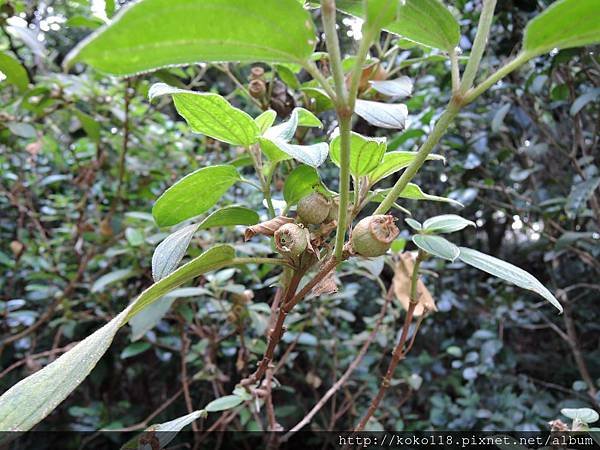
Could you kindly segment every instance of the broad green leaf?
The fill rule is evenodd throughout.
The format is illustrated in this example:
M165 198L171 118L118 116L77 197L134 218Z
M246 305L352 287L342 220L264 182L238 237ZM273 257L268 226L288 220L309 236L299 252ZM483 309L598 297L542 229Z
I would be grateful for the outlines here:
M83 41L68 54L64 66L70 67L77 62L85 62L103 72L121 76L159 69L167 66L192 64L203 61L209 62L242 61L289 62L302 63L310 58L316 41L314 27L309 13L297 0L261 0L260 4L253 0L143 0L128 7L122 8L109 25L99 30Z
M125 320L132 307L130 306L109 322L50 364L14 385L0 397L0 429L7 431L26 431L30 429L43 419L63 401L89 374L110 345L116 333Z
M292 156L288 154L281 150L279 146L273 141L269 139L260 137L258 138L259 144L262 151L271 162L274 163L286 160L292 159ZM279 141L281 142L286 143L283 141Z
M25 69L17 59L6 53L0 51L0 72L4 74L5 80L0 79L0 83L9 83L14 85L21 91L27 90L29 83L28 75Z
M78 109L74 109L75 114L80 122L83 129L90 138L96 142L98 142L100 139L101 128L99 123L90 115Z
M390 175L399 171L409 166L411 162L415 159L417 152L395 151L385 153L380 164L367 175L372 185ZM446 161L443 156L435 154L428 155L427 160L439 160Z
M154 281L159 281L166 276L175 270L181 260L185 255L192 238L198 228L198 224L194 224L183 227L166 237L156 248L152 257L152 274Z
M393 104L383 103L365 100L357 100L355 106L355 113L371 124L378 127L392 129L403 129L405 126L406 120L408 116L408 111L406 105L402 104Z
M421 234L412 236L412 240L419 248L432 255L454 262L461 252L458 247L441 236L425 235L419 235Z
M225 410L231 409L239 405L243 402L242 398L236 395L227 395L214 400L209 403L204 409L208 412L217 412Z
M476 227L475 223L455 214L447 214L445 215L441 215L427 219L423 224L423 228L426 232L435 233L450 233L461 230L468 226Z
M384 26L385 30L399 35L411 41L425 46L442 49L446 51L453 49L458 45L460 37L460 28L458 22L440 0L407 0L403 2L399 0L392 0L399 3L396 19ZM338 0L337 5L339 9L350 14L365 18L361 0Z
M204 273L221 268L232 262L234 257L234 249L228 245L216 245L177 269L164 278L155 283L139 295L133 303L124 323L141 311L175 288L188 281Z
M270 109L265 111L258 116L254 120L257 125L259 129L260 134L262 134L272 126L278 114L273 110Z
M151 433L156 439L156 444L155 448L163 449L176 437L177 433L185 427L201 417L205 417L207 413L205 410L199 410L170 421L159 424L152 425L145 430L145 432L133 438L121 447L121 450L151 450L151 446L148 442L148 433Z
M589 424L597 422L600 418L599 413L589 408L563 408L560 413L572 420L578 420L584 423Z
M533 276L524 270L502 260L469 248L460 247L460 252L459 259L469 265L523 288L537 293L547 300L561 312L564 310L558 301L549 290L545 287Z
M413 82L408 76L404 76L392 80L370 81L369 82L372 88L376 91L382 94L399 99L407 97L411 95L413 90Z
M317 188L321 186L321 180L316 170L312 167L305 165L300 165L289 174L285 182L283 190L283 196L288 206L296 205L301 198L314 192Z
M291 141L295 134L298 126L309 127L316 127L321 128L323 123L311 112L303 108L298 107L293 109L288 120L277 125L269 128L263 134L265 138L280 140L287 142Z
M207 229L217 227L222 227L240 225L253 225L259 222L259 216L256 211L242 206L231 205L222 208L212 213L207 217L198 225L198 229Z
M158 199L154 205L152 213L156 222L159 227L170 226L199 215L211 208L234 183L241 179L237 171L232 165L217 165L200 169L184 177L164 192Z
M523 51L533 56L545 53L555 48L560 49L588 45L600 42L600 2L596 0L558 0L536 17L529 22L525 30Z
M105 287L117 282L127 279L134 275L135 271L131 268L121 269L110 272L98 278L93 284L90 290L93 294L94 293L102 291Z
M386 142L386 138L366 137L352 131L350 143L350 172L357 177L366 175L377 167L381 161L387 147ZM341 138L338 131L330 144L330 156L332 160L336 165L340 166L341 142Z
M47 366L13 386L0 397L0 429L11 431L27 431L44 418L66 398L87 376L110 345L116 333L128 320L176 287L206 272L222 268L233 261L234 249L226 244L213 247L146 290L131 304L117 316L104 326L86 338L69 351Z
M291 144L280 139L258 138L262 149L269 155L273 155L272 161L280 161L284 159L281 155L273 152L273 146L278 150L292 158L313 167L318 167L326 160L329 149L328 143L320 143L309 145L303 145Z
M217 94L196 92L175 88L162 83L157 83L151 87L148 94L151 101L158 96L171 95L178 113L183 117L194 132L204 134L215 139L234 145L249 146L257 142L257 138L260 133L258 126L248 114L234 107L224 98Z

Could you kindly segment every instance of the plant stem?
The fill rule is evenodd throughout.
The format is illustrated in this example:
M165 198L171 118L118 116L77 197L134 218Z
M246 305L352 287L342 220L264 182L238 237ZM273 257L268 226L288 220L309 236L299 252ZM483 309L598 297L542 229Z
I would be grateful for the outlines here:
M521 52L514 59L492 74L478 85L466 92L463 98L463 105L470 103L501 79L508 75L510 73L517 69L529 60L536 55L525 52Z
M493 18L496 0L483 0L483 5L474 42L468 62L464 72L460 88L461 92L465 93L469 89L470 89L476 76L486 45Z
M419 149L415 158L402 174L392 189L387 195L376 210L374 214L385 214L392 207L396 200L421 167L430 153L445 133L448 127L460 110L460 105L453 100L450 103L435 125L433 129Z
M334 103L337 101L336 94L334 90L313 61L308 61L304 66L305 70L319 83L329 96Z
M336 104L338 108L342 107L347 105L347 94L342 63L341 53L336 26L336 7L335 0L321 0L321 8L322 20L326 41L327 50L329 54L329 58L336 94Z
M454 95L459 92L460 86L460 71L458 63L458 57L455 49L453 49L449 52L449 56L451 64L452 89Z
M337 228L335 240L335 249L334 254L336 258L341 258L345 241L346 233L348 226L348 213L350 182L350 153L351 131L351 116L340 116L338 113L340 129L340 170L339 187L340 191Z
M373 416L391 383L394 372L399 362L403 359L410 349L414 340L414 335L409 346L405 350L405 345L407 341L409 328L412 321L415 309L418 303L418 294L417 290L418 286L420 265L426 255L420 250L416 259L411 277L410 296L410 300L399 342L394 349L391 359L377 395L372 401L366 413L353 431L358 432L363 431L370 418ZM413 332L416 333L417 329Z

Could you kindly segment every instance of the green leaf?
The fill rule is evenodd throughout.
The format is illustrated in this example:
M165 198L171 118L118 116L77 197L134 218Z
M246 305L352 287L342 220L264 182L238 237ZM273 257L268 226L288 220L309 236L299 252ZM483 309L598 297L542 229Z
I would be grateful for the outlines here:
M261 148L273 162L280 161L287 158L283 158L281 154L273 152L273 147L288 156L312 167L318 167L326 160L329 150L329 146L325 143L320 143L309 145L303 145L291 144L282 140L278 139L259 138Z
M133 303L124 323L141 311L175 288L188 281L204 273L221 268L232 262L234 255L234 249L228 245L216 245L190 261L151 286L139 295Z
M3 73L6 78L4 81L0 81L0 83L6 82L14 85L21 91L27 90L29 83L28 75L26 70L17 59L4 52L0 52L0 72Z
M547 288L542 285L536 278L524 270L502 260L469 248L460 247L460 252L459 259L469 265L523 288L537 293L547 300L561 312L564 310L558 301Z
M421 249L430 254L454 262L461 252L458 247L441 236L425 235L419 235L421 234L412 236L413 242Z
M241 179L237 171L232 165L216 165L200 169L184 177L164 192L158 199L154 205L152 213L156 222L159 227L170 226L201 214L211 208L234 183Z
M600 177L595 177L580 182L573 185L570 192L565 205L565 211L570 218L576 217L583 209L587 201L592 195L596 189L600 186Z
M27 431L43 419L59 405L88 375L108 348L131 308L128 307L111 321L79 343L74 347L50 364L14 385L0 397L0 429L8 431Z
M415 159L417 152L395 151L385 153L380 164L368 174L371 185L409 166L411 162ZM446 161L443 156L435 154L428 155L427 160L439 160Z
M561 49L588 45L600 42L600 2L596 0L558 0L540 14L529 22L525 30L523 48L525 52L533 56L545 53L555 48Z
M265 111L258 116L254 120L259 129L260 133L262 134L273 125L278 114L273 110L270 109Z
M168 295L157 300L148 306L142 311L130 319L129 323L131 327L131 340L135 341L141 338L150 330L156 326L169 310L177 298L173 296Z
M177 266L186 253L192 238L198 228L198 224L193 224L182 228L171 234L160 243L156 248L152 257L152 274L154 281L158 281L165 277L175 270Z
M157 97L165 95L172 95L178 113L183 117L194 132L204 134L215 139L234 145L249 146L257 142L257 138L260 133L258 126L248 114L234 107L224 98L217 94L196 92L175 88L162 83L157 83L151 87L148 94L151 101Z
M358 177L366 175L377 167L381 161L387 147L386 138L366 137L352 131L350 143L350 170L353 175ZM340 166L341 138L338 131L330 144L330 156L332 160L336 165Z
M403 5L399 0L394 0L400 3L396 19L384 26L385 30L399 35L413 42L429 47L438 48L448 51L453 49L458 45L460 37L460 26L449 10L438 0L406 0ZM350 14L365 18L361 0L338 0L337 5L339 9Z
M102 291L105 287L117 282L127 279L134 275L135 271L130 268L122 269L110 272L98 278L93 284L90 290L93 294L94 293Z
M392 80L370 81L369 82L372 88L376 91L384 95L396 98L404 98L410 96L413 90L413 82L408 76L404 76Z
M96 142L98 142L100 139L101 128L99 123L91 116L83 112L78 109L74 109L75 114L79 120L83 129L90 138Z
M414 230L416 231L420 231L422 230L422 226L420 222L411 218L404 218L405 222Z
M371 124L378 127L390 129L404 129L408 113L406 105L402 104L390 104L364 100L357 100L355 106L355 113Z
M243 402L242 398L236 395L227 395L214 400L207 405L206 404L205 410L208 412L217 412L225 410L231 409L239 405Z
M398 197L401 198L416 200L423 200L443 202L453 204L457 206L464 206L459 202L449 198L428 194L422 191L422 189L417 185L413 183L408 183L408 184ZM373 201L377 201L381 202L387 194L391 189L386 189L382 190L376 190L374 195Z
M580 112L586 105L596 100L596 98L600 96L600 88L592 89L578 97L573 103L570 109L570 113L573 117Z
M475 223L454 214L447 214L445 215L441 215L427 219L423 224L423 228L426 232L435 233L450 233L461 230L468 226L476 227Z
M240 61L291 62L302 63L310 58L316 41L314 27L309 13L297 0L261 0L260 4L252 0L215 0L207 1L185 0L143 0L120 10L109 25L99 30L83 41L67 55L65 66L70 67L77 62L86 62L102 72L121 76L159 69L167 66L192 64L203 61L211 62Z
M594 423L598 421L600 417L598 413L592 409L588 408L580 408L576 409L570 408L563 408L560 413L572 420L579 420L579 421L587 424Z
M207 229L217 227L222 227L240 225L253 225L259 222L259 216L256 211L242 206L231 205L219 209L212 213L207 217L198 225L198 229Z
M150 343L146 342L136 342L129 345L121 352L120 357L122 359L127 359L142 353L148 350L152 347Z
M283 190L283 196L288 206L291 206L297 204L299 200L315 191L321 184L320 176L314 168L306 165L300 165L289 174L285 182Z
M306 127L310 127L323 128L323 125L319 118L311 112L303 108L298 107L294 109L297 111L298 117L298 126Z

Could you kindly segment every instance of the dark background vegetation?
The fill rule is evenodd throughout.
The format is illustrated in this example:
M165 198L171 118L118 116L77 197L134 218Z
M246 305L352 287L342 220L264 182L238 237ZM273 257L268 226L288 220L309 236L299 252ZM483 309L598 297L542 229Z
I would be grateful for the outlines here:
M436 151L446 156L448 164L429 163L415 180L428 192L455 198L466 205L461 211L443 203L404 203L418 220L449 211L477 221L478 229L465 229L452 240L505 259L532 273L554 292L566 309L562 316L540 298L455 262L427 261L425 281L440 309L425 320L413 351L399 367L394 383L370 427L392 429L545 429L563 407L599 407L600 365L600 204L597 194L600 67L596 48L581 48L553 53L525 66L463 111ZM150 212L154 199L173 182L196 168L226 160L238 150L190 132L167 99L150 105L145 97L150 84L160 80L187 88L217 91L253 114L260 112L232 79L247 85L250 65L198 66L166 70L121 81L81 67L66 75L59 67L66 53L97 25L87 1L25 2L0 0L0 48L23 62L31 78L28 90L0 83L0 391L48 363L112 317L152 281L150 267L153 249L167 233L154 225ZM38 429L94 430L162 422L187 413L181 380L187 377L194 410L231 390L249 372L265 348L264 332L274 279L240 269L227 269L201 278L194 284L206 289L199 295L178 299L164 321L133 344L128 330L122 331L92 374ZM284 363L275 376L280 385L274 392L277 420L286 428L293 427L339 377L362 345L383 301L378 283L361 278L360 271L379 269L351 264L344 267L341 292L303 303L291 317L289 331L276 359ZM313 429L349 429L364 411L377 388L400 323L402 308L394 302L363 362L335 398L312 420ZM451 77L444 62L424 59L398 71L415 81L415 94L407 101L412 122L405 132L388 134L389 149L414 150L449 98ZM501 0L498 6L483 70L499 66L516 50L526 22L549 2ZM256 252L269 241L242 244L242 229L199 233L189 254L197 254L214 242L235 242L239 252ZM455 1L451 5L462 19L462 50L468 50L477 19L478 1ZM290 74L277 72L280 83L272 107L290 101L308 107ZM244 185L229 191L227 202L260 207L259 193ZM28 24L33 43L4 31L7 17L19 14ZM265 422L245 410L227 426L231 429L259 430ZM430 52L413 46L397 52L396 67ZM328 163L323 174L330 186L336 186L334 166ZM376 132L363 122L354 128L367 135ZM324 113L325 131L331 131L332 113ZM380 276L387 285L392 275L386 267ZM352 51L353 38L344 38L345 49ZM220 416L214 415L202 426L209 427Z

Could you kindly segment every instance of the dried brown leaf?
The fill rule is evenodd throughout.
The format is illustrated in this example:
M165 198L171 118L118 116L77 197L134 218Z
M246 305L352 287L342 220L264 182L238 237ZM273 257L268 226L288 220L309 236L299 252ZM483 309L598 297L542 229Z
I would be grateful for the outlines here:
M411 276L414 268L415 258L411 253L405 252L400 255L400 260L396 262L393 281L393 286L394 294L405 310L408 310L410 299L410 292ZM429 312L438 311L433 298L421 279L419 278L417 288L418 303L414 312L414 316L418 317L424 313L425 309Z
M246 229L244 238L246 242L247 241L256 235L261 234L259 235L273 236L278 229L285 224L294 222L295 219L284 216L279 216L264 222L251 226Z

